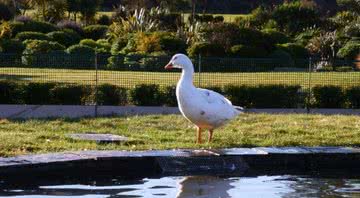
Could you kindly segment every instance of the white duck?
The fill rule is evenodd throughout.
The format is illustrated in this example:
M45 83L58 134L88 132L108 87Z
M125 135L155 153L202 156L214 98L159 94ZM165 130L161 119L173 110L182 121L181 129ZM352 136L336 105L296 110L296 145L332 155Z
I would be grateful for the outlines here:
M243 108L235 106L226 98L220 94L211 90L196 88L193 84L193 79L194 69L191 61L185 54L175 54L165 68L166 69L177 68L182 69L182 74L180 79L177 84L176 93L178 105L181 112L184 117L197 126L197 143L201 143L201 133L203 129L209 130L209 134L208 141L211 142L214 129L221 126L242 112Z

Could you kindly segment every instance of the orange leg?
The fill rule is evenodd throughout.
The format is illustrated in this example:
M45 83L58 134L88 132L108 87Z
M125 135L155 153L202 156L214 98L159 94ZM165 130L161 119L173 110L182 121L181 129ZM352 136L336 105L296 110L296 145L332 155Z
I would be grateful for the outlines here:
M209 135L208 142L210 143L212 140L213 135L213 131L211 128L209 131Z
M197 129L197 143L201 144L202 143L201 138L201 132L202 130L199 126Z

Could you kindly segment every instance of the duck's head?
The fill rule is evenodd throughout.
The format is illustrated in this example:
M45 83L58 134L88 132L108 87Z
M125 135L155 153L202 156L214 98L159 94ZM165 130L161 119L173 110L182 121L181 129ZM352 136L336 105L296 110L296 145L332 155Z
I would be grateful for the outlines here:
M167 65L166 64L165 69L179 68L180 69L193 69L193 66L191 61L186 55L182 54L175 54L171 59Z

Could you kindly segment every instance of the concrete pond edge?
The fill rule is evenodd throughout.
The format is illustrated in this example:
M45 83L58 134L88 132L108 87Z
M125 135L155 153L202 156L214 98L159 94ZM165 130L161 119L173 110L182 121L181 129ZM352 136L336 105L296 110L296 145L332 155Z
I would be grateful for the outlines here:
M171 176L202 175L235 175L239 176L250 175L294 174L321 174L329 170L334 174L337 172L346 172L351 175L355 175L360 176L360 148L356 147L256 147L254 148L201 149L154 150L144 151L81 151L41 154L27 155L4 158L0 158L0 178L16 180L20 178L24 180L35 177L77 177L101 175L132 177Z

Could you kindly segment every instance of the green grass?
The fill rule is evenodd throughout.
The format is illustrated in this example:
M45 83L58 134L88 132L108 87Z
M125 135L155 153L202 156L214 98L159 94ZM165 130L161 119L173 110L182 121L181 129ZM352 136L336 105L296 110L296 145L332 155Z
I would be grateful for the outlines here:
M236 85L280 84L289 85L300 85L305 88L308 87L309 79L309 74L305 72L267 72L245 73L236 72L234 73L205 73L201 73L200 86L204 87L209 86L221 86L229 84ZM16 68L2 67L0 70L0 80L9 80L46 82L50 81L59 82L89 84L95 84L96 74L94 70L80 70L58 69L21 68ZM142 72L120 71L98 71L98 77L99 83L108 83L128 87L143 83L148 84L153 83L163 85L175 85L181 74L177 72ZM311 85L324 85L353 86L360 86L360 72L317 72L311 74ZM195 75L194 84L199 85L199 74Z
M136 150L159 149L198 148L252 147L257 146L360 146L360 120L358 116L346 116L338 115L334 116L297 114L283 115L253 114L243 114L236 119L214 132L214 142L200 145L195 144L195 130L192 124L179 115L161 115L109 118L60 119L48 120L0 120L0 156L11 156L23 154L86 150L110 150ZM75 141L67 138L66 134L75 132L80 133L85 132L110 133L130 137L130 142L121 144L98 144L86 141ZM203 139L207 139L207 134L203 134Z

